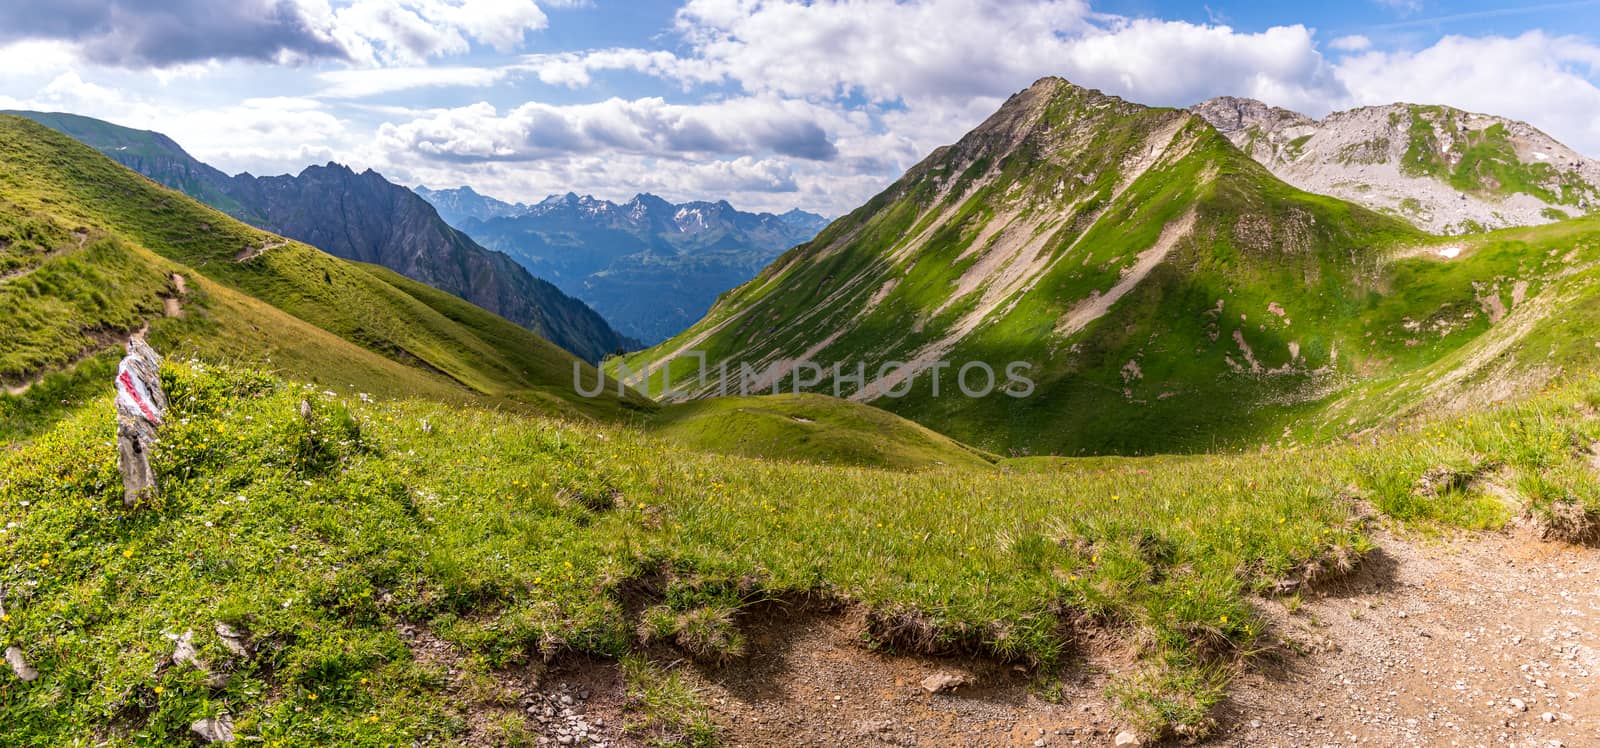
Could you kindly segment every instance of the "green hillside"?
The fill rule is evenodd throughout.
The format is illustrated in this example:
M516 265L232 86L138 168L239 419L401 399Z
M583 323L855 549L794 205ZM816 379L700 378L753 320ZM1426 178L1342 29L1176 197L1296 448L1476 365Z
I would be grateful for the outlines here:
M677 403L661 409L649 422L649 430L655 435L695 449L726 454L796 460L825 464L871 466L904 469L931 467L987 468L994 458L926 428L876 408L821 395L793 394L752 397L729 396Z
M97 381L129 333L148 325L152 342L166 352L265 364L296 378L383 395L454 399L485 398L551 413L616 418L653 405L635 394L581 398L571 390L574 365L592 382L596 372L537 335L454 298L380 268L354 264L249 227L141 177L64 135L18 117L0 117L0 303L9 332L0 348L0 381L11 395L0 406L36 420L40 407L75 381ZM78 375L58 374L77 365Z
M0 451L0 586L6 591L0 638L41 675L32 683L0 678L0 727L8 745L181 745L193 721L228 713L241 737L279 746L525 744L538 729L513 695L544 662L593 656L630 658L627 732L638 740L701 744L717 734L701 703L669 674L687 659L737 667L750 646L745 627L776 608L818 601L862 609L871 644L900 651L978 654L1025 668L1047 694L1054 679L1072 676L1088 642L1125 641L1130 658L1110 667L1119 719L1149 735L1205 736L1233 676L1276 643L1257 606L1349 571L1373 546L1373 512L1408 525L1494 528L1521 514L1573 540L1600 529L1600 494L1589 445L1600 439L1600 383L1591 380L1463 419L1427 420L1350 445L1260 455L1012 461L1005 471L953 469L917 473L778 463L689 452L631 429L557 421L428 400L366 402L227 367L169 364L162 373L173 407L155 462L163 493L153 506L129 512L121 504L108 396L97 398L33 441ZM172 664L173 637L191 630L200 665ZM401 634L404 624L449 644L448 660ZM218 621L240 634L237 653L215 632Z
M151 344L168 355L255 365L341 392L502 405L544 414L636 424L699 448L774 458L913 468L985 463L964 446L870 406L842 401L762 404L746 401L671 410L655 418L656 404L612 381L594 398L574 391L575 371L584 389L594 389L600 373L543 338L466 301L378 266L339 260L310 247L250 228L146 180L76 142L23 119L0 116L0 313L8 322L8 335L0 344L0 438L14 439L35 433L66 411L72 402L105 386L128 335L147 326ZM750 432L712 428L723 410L749 422ZM763 415L781 412L813 421Z
M1447 245L1390 217L1284 185L1194 114L1137 105L1048 78L1010 99L995 115L956 144L936 151L891 187L721 300L700 324L664 344L613 363L613 371L670 368L674 383L694 379L693 351L705 352L711 368L810 359L829 373L811 391L839 393L882 407L973 445L998 453L1071 454L1194 452L1298 443L1366 429L1392 416L1395 405L1430 407L1440 404L1428 378L1469 365L1475 378L1496 380L1592 360L1593 345L1565 345L1551 358L1532 343L1582 328L1548 310L1595 307L1593 221L1466 239ZM947 362L940 397L926 371L899 397L887 362ZM997 375L988 397L961 397L954 377L969 362L986 362ZM865 364L866 385L834 380L833 365L848 373ZM1034 387L1007 383L1005 367L1014 361ZM1487 368L1471 352L1512 357ZM791 390L795 377L780 365L779 388ZM978 369L973 390L987 382Z

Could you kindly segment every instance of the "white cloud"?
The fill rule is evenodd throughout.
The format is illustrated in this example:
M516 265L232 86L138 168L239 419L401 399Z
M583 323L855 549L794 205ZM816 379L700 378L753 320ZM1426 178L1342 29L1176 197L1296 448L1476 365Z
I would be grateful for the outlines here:
M1367 105L1402 102L1446 105L1528 121L1554 137L1587 154L1600 154L1600 90L1592 79L1600 69L1600 47L1575 37L1555 37L1537 31L1514 37L1445 37L1430 47L1414 52L1370 52L1340 61L1337 75L1350 92L1349 103Z
M763 152L816 160L830 159L838 152L817 119L821 111L801 101L756 97L696 105L669 104L659 98L628 100L614 98L594 104L560 106L531 101L502 115L487 103L447 110L399 124L386 123L378 129L377 142L391 154L411 153L452 161L527 161L607 151L649 155L730 154L735 156Z
M1068 79L1144 103L1181 106L1225 94L1262 99L1293 108L1313 106L1344 93L1331 68L1317 50L1311 30L1301 26L1274 27L1259 33L1238 33L1228 27L1140 19L1120 25L1112 31L1087 35L1066 45L1055 62Z
M1363 51L1372 48L1372 43L1369 38L1363 35L1356 34L1338 37L1332 40L1328 46L1334 50L1348 52Z
M457 86L466 87L484 87L500 82L516 71L511 68L464 67L448 66L415 66L407 67L351 69L325 71L317 74L317 79L327 85L315 95L334 99L362 98L388 93L424 88Z
M549 20L534 0L340 0L337 5L323 0L76 0L46 9L35 3L0 3L0 42L52 41L65 43L86 59L105 65L135 69L160 68L235 59L282 65L333 59L365 65L414 64L433 58L470 52L473 42L507 53L521 47L528 32L544 29Z
M331 159L350 151L350 134L344 122L328 111L320 101L290 97L251 98L221 107L180 107L170 102L150 99L84 80L74 71L59 75L29 99L0 97L0 108L64 111L100 118L127 127L155 130L171 137L195 157L225 171L254 170L258 173L296 171L308 164Z

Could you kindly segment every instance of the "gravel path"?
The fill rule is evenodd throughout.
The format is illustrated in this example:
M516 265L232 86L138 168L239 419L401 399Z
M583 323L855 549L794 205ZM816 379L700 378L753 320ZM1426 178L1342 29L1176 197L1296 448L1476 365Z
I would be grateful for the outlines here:
M1261 746L1346 745L1424 746L1600 746L1600 550L1541 542L1520 531L1431 541L1383 538L1380 555L1347 588L1307 602L1294 613L1273 602L1266 605L1284 633L1307 653L1245 676L1236 685L1220 744Z

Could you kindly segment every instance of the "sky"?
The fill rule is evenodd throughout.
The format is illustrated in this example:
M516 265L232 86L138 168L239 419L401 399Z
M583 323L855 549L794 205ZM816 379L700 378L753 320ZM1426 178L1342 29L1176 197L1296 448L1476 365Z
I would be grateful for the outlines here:
M781 211L798 207L835 217L866 201L937 146L953 142L995 110L1007 96L1050 74L1149 105L1184 106L1221 94L1251 97L1316 116L1347 108L1400 101L1448 105L1527 121L1590 156L1600 152L1600 0L1517 4L1494 0L1352 0L1326 4L1210 0L473 0L0 0L0 107L65 111L168 134L198 158L231 173L279 174L330 161L377 170L400 184L445 188L465 185L500 199L530 201L569 191L620 201L646 191L674 200L727 199L740 209Z

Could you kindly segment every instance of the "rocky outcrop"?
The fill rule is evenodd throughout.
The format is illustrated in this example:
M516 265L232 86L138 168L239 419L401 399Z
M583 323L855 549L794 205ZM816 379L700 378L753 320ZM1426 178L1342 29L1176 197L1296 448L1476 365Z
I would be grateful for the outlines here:
M1454 234L1522 225L1536 225L1583 215L1600 208L1600 163L1587 158L1526 123L1444 107L1397 104L1336 112L1320 120L1250 99L1222 97L1200 103L1191 109L1282 180L1307 191L1335 196L1404 218L1421 228L1438 233Z

